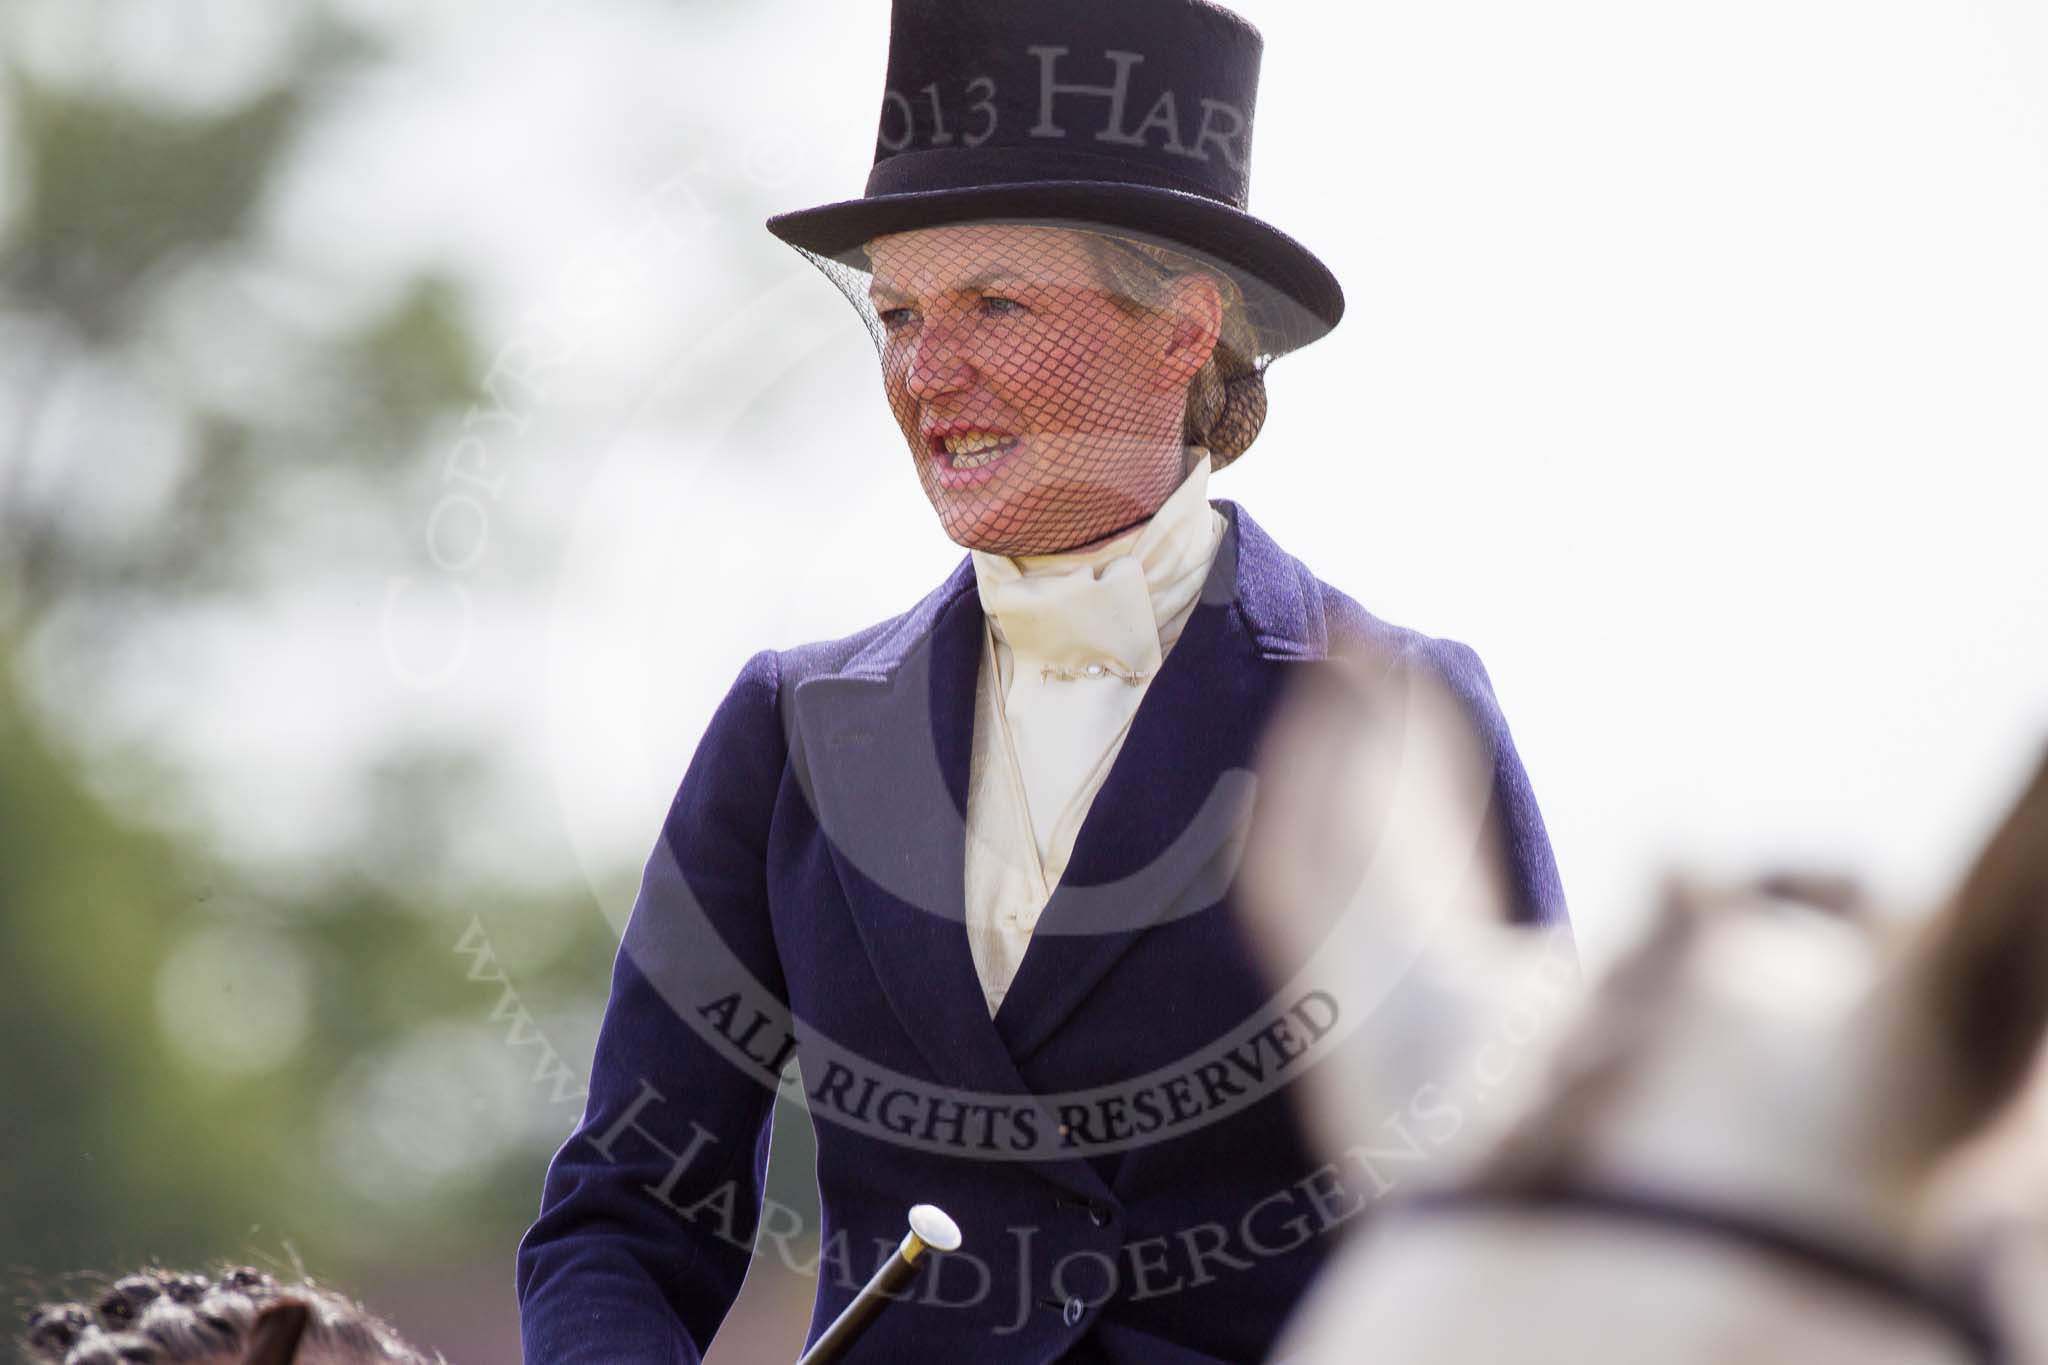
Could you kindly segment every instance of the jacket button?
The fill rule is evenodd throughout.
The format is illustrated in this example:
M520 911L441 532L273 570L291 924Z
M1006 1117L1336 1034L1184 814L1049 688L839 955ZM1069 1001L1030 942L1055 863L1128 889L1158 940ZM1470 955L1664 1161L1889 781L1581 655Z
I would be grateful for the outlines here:
M1113 1219L1113 1212L1103 1205L1091 1203L1087 1210L1090 1221L1097 1228L1106 1227Z
M1081 1320L1086 1309L1083 1301L1077 1296L1067 1298L1062 1314L1064 1325L1071 1327L1077 1325Z

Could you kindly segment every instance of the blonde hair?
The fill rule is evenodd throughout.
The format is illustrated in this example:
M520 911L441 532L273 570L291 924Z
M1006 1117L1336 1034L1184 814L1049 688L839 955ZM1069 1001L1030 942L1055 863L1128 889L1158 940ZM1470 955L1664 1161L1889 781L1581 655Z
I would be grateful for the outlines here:
M1083 232L1089 251L1119 307L1130 313L1163 309L1172 279L1199 272L1217 284L1223 303L1221 332L1210 358L1190 383L1184 425L1184 441L1209 450L1213 470L1222 468L1253 444L1268 411L1258 335L1249 318L1240 286L1228 274L1183 253L1155 243L1089 230Z

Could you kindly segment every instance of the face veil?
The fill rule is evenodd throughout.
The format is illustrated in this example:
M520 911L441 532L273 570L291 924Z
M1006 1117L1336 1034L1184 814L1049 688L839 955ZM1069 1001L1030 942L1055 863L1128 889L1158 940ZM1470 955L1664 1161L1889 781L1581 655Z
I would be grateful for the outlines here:
M806 253L855 307L876 346L886 401L905 440L919 481L949 537L964 546L1009 556L1079 549L1147 520L1186 475L1192 446L1204 448L1218 468L1248 448L1265 416L1264 355L1242 291L1230 272L1186 251L1080 222L964 222L886 234L837 259Z

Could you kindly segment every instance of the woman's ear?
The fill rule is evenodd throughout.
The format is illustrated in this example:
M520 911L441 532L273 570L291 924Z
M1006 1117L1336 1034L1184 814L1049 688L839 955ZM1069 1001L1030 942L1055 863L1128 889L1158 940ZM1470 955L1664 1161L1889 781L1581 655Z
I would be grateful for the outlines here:
M1163 358L1169 383L1187 385L1209 360L1220 337L1223 319L1223 302L1220 288L1206 273L1190 272L1176 277L1169 287L1163 310L1171 325Z

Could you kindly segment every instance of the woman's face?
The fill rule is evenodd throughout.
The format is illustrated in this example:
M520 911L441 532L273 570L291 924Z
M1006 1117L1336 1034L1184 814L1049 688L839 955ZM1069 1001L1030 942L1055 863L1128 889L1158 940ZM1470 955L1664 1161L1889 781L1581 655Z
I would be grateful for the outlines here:
M1183 421L1188 384L1215 345L1214 282L1176 283L1166 309L1120 307L1079 232L1043 227L974 224L893 234L867 244L874 273L871 296L881 324L883 373L889 403L912 449L921 482L950 538L964 546L1007 555L1048 553L1086 547L1152 516L1184 473Z

